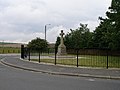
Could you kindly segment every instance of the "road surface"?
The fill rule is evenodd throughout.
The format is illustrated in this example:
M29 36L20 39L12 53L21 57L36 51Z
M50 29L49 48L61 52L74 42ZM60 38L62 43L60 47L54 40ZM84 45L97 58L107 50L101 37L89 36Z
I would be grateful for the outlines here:
M41 73L34 72L22 70L19 69L6 66L0 63L0 90L120 90L120 80L103 79L88 78L80 77L65 76L53 75Z

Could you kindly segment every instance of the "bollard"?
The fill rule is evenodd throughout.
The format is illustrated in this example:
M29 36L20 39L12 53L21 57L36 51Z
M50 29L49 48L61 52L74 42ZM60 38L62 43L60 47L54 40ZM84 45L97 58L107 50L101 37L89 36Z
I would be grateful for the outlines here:
M21 58L24 59L24 45L21 45Z

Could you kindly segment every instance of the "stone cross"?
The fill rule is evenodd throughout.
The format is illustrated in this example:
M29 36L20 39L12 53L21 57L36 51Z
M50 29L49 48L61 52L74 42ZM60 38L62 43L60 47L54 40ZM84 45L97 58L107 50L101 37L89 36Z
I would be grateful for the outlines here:
M63 36L64 34L62 29L60 34L61 38L61 41L59 47L58 45L58 50L57 55L66 55L67 54L66 51L66 46L64 45Z
M61 43L59 44L63 45L64 44L63 37L64 34L62 29L60 34L61 38Z

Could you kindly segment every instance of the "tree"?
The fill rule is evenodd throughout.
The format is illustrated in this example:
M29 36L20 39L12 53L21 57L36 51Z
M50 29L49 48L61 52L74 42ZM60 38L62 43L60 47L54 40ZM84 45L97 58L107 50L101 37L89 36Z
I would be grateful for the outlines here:
M120 49L120 0L112 0L111 7L109 7L109 10L111 11L106 12L106 14L108 18L109 21L110 19L113 29L112 27L113 31L112 33L113 45L112 44L113 48L118 49Z
M109 20L105 19L104 20L102 23L102 19L100 25L98 26L94 32L93 38L94 46L93 44L94 47L103 48L109 47L109 43L112 43L111 37L112 33L111 31L112 29L112 25L111 25Z
M60 37L57 37L57 38L55 45L56 50L60 44Z
M91 38L92 35L89 30L89 28L87 28L87 24L80 24L80 28L79 26L78 28L74 30L70 29L71 32L66 35L65 36L64 41L65 39L65 44L67 48L85 48L89 47L89 43L90 43L92 36Z
M96 29L94 33L94 37L93 38L95 43L94 46L97 47L103 48L106 47L112 49L120 49L120 0L112 0L111 7L109 7L109 11L106 12L106 14L107 18L103 19L105 18L99 17L100 21L100 24Z
M106 14L109 20L111 20L111 22L116 30L116 32L120 31L120 0L112 0L111 7L109 7L109 10L111 11L107 11Z
M38 51L39 50L46 50L46 49L48 45L48 43L43 39L37 38L32 40L28 43L27 47L34 50Z

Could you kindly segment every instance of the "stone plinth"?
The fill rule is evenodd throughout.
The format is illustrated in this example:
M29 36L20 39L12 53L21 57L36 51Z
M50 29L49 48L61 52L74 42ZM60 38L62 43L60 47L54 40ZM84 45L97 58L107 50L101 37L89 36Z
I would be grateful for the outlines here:
M58 47L58 51L57 55L66 55L67 54L66 51L66 46L64 45L59 45Z

